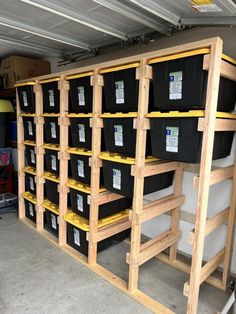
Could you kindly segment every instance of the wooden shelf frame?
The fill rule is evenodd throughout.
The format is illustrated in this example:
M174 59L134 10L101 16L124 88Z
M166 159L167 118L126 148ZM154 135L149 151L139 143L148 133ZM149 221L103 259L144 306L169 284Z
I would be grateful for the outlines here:
M180 270L190 274L190 280L185 284L184 291L188 296L187 314L196 314L200 286L203 280L222 290L226 287L230 262L234 225L236 201L236 165L212 172L212 162L211 158L215 131L232 131L236 130L235 120L227 119L215 119L220 74L235 81L236 76L235 67L221 60L222 50L222 40L217 37L160 50L62 72L56 75L61 78L58 82L61 96L59 121L61 133L66 141L61 140L59 154L61 176L59 186L60 197L59 228L59 242L55 241L53 237L43 229L42 219L43 215L42 203L43 193L38 186L43 186L42 171L43 156L42 139L36 140L36 152L42 162L37 168L37 228L39 233L102 277L157 314L174 313L163 305L141 292L138 288L138 274L139 266L154 256ZM145 165L144 155L146 142L146 133L150 126L149 119L146 118L148 103L149 84L152 77L152 69L149 63L150 59L186 52L207 47L210 52L204 58L204 69L209 72L208 78L206 114L204 118L199 118L198 130L203 132L203 138L202 155L199 176L194 178L194 187L198 192L198 201L195 228L190 234L190 239L193 246L193 257L192 266L185 264L177 259L177 243L180 236L179 224L180 216L180 208L184 201L182 193L182 180L185 164L174 162L164 162ZM99 192L99 177L101 165L99 158L101 147L101 130L103 123L101 118L103 77L100 73L102 69L126 65L135 62L140 64L137 70L137 78L139 82L139 107L135 125L137 132L137 139L135 163L131 171L135 181L134 190L133 208L128 219L102 229L98 230L97 226L98 218L98 205L121 198L117 194L109 192ZM62 218L67 210L67 199L68 189L66 185L68 170L68 154L66 150L68 143L68 85L67 76L81 74L90 72L93 89L93 116L90 124L92 128L92 149L93 153L90 164L92 168L91 185L91 194L89 200L91 213L90 230L88 234L89 246L89 257L85 257L66 244L66 224ZM97 242L130 226L132 231L131 242L131 249L127 256L127 261L129 265L129 279L127 283L101 266L97 264ZM143 206L143 186L144 178L150 175L171 171L175 172L173 194L147 205ZM221 213L207 220L207 206L210 184L216 184L232 176L233 180L231 202L230 206ZM228 219L227 245L209 261L206 265L202 267L202 259L205 236ZM147 221L170 210L172 214L170 230L144 244L140 243L142 222ZM19 193L24 192L24 175L21 170L24 166L24 149L23 128L22 121L19 116L18 121ZM35 88L37 107L41 104L36 117L38 133L43 130L43 118L38 116L42 113L42 92L39 80L55 78L55 73L33 79L36 83ZM222 261L224 268L222 279L215 278L212 273ZM25 222L32 227L31 223L25 219L24 204L19 197L19 217ZM169 247L169 254L165 255L162 251ZM18 113L20 113L18 99L17 101Z

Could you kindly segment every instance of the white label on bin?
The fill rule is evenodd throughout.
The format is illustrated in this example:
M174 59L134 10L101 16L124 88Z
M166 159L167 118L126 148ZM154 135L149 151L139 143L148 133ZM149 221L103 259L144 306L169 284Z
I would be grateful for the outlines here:
M26 91L22 91L22 94L24 107L28 107L27 93Z
M115 84L115 92L116 100L116 104L124 104L125 100L124 99L124 81L116 81Z
M121 171L118 169L114 169L114 168L112 169L113 173L113 188L121 190Z
M78 174L79 177L83 177L84 179L84 162L81 160L77 160L77 164Z
M49 105L50 107L54 107L55 105L54 94L54 90L50 89L52 90L48 90L49 98Z
M179 131L179 127L168 127L167 125L166 130L166 150L167 152L171 152L178 153L178 143Z
M29 136L30 134L32 136L33 135L33 131L32 122L31 121L27 121L28 129Z
M31 163L35 164L35 155L34 150L30 150L30 153Z
M79 134L79 142L85 142L86 141L85 138L85 125L83 124L78 124Z
M33 206L30 202L29 205L29 210L30 216L34 217L34 211Z
M52 122L50 122L51 130L51 136L52 138L56 138L56 123Z
M74 243L79 246L81 245L80 242L80 234L79 230L78 230L74 228L73 227L74 235Z
M182 99L182 84L183 72L181 71L177 71L179 72L170 72L169 75L169 99L171 100L175 100Z
M85 106L85 95L84 86L78 86L77 88L78 96L78 100L79 106Z
M83 196L79 194L77 194L77 209L82 212L84 211L83 208Z
M51 155L51 169L56 171L57 169L56 156L55 155Z
M123 126L121 125L114 125L114 134L115 142L115 146L123 146Z
M56 217L54 214L51 214L51 224L53 229L57 230L57 226Z
M33 177L29 177L30 189L34 191L35 190L34 187L34 178Z

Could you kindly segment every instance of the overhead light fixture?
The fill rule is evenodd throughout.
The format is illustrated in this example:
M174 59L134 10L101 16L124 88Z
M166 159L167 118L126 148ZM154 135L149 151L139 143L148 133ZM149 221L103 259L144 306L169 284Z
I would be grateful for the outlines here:
M126 33L120 31L115 29L112 27L97 21L95 21L87 16L77 13L74 9L74 12L71 7L63 3L53 0L34 0L36 1L28 0L18 0L24 3L28 4L41 9L75 22L81 24L98 31L105 33L123 40L127 40L127 38Z

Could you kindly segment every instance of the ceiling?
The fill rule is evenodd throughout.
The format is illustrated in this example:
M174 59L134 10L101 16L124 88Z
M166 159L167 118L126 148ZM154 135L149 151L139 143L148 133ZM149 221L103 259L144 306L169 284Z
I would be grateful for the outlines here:
M45 0L0 0L0 58L13 53L28 55L37 55L43 57L53 56L57 57L76 54L81 56L95 54L102 47L119 44L119 46L132 44L136 41L144 40L148 33L158 36L171 36L172 32L182 31L186 28L197 26L222 25L236 26L236 0L170 0L166 1L158 0Z

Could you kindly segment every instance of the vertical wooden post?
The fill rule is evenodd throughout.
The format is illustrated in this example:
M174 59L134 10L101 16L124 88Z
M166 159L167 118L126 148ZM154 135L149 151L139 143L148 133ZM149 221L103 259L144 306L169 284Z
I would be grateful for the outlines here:
M221 39L217 38L214 44L211 45L210 64L208 78L206 101L206 107L202 146L199 180L198 196L197 205L195 227L195 235L193 247L193 252L190 276L190 282L187 307L187 314L196 314L198 301L201 276L202 260L203 254L207 213L209 193L210 179L211 170L214 139L218 95L221 63L222 48L223 44Z
M92 265L96 264L97 256L97 243L93 243L93 234L97 234L98 214L98 206L94 199L99 193L100 185L100 170L99 155L101 151L101 126L96 125L95 121L100 118L100 114L102 113L102 89L104 84L102 76L98 74L99 72L98 70L94 70L94 75L91 79L91 84L93 87L93 115L92 122L92 146L91 169L91 191L90 214L90 219L89 223L90 227L89 236L89 247L88 264Z
M42 230L44 226L44 209L42 205L44 198L44 180L42 179L44 168L44 156L42 148L44 137L43 139L44 127L42 121L39 116L43 113L43 102L42 87L37 80L34 87L35 97L35 108L36 116L35 120L36 126L36 149L35 147L36 153L36 198L37 202L36 209L36 230Z
M60 152L57 154L60 160L59 173L59 187L58 185L59 193L59 220L58 218L59 226L59 245L66 245L66 223L63 219L63 217L67 212L68 190L66 185L68 177L68 152L67 154L68 146L68 140L69 134L68 130L69 126L67 114L68 114L69 101L68 94L69 89L69 85L68 81L66 81L64 76L62 76L58 84L58 87L60 91L60 116L59 120L60 128Z
M150 80L152 77L152 68L147 65L147 60L143 59L139 67L136 71L136 79L139 79L139 90L138 107L137 128L136 145L135 168L134 186L133 209L132 221L131 238L130 258L129 273L129 280L128 287L129 291L133 292L137 290L138 284L138 279L139 267L137 262L135 258L139 253L140 249L141 235L141 224L137 224L136 215L142 211L143 205L143 200L144 178L139 175L139 169L143 169L145 165L146 140L146 136L147 130L143 126L142 122L146 115L148 111L149 91Z
M18 203L19 205L18 214L20 219L25 217L25 208L24 201L21 196L21 195L25 190L25 175L22 169L25 165L25 146L23 145L24 137L24 133L23 122L22 117L19 116L21 112L20 109L18 93L16 94L17 110L17 131L18 151L17 149L18 157L18 191L19 199Z

